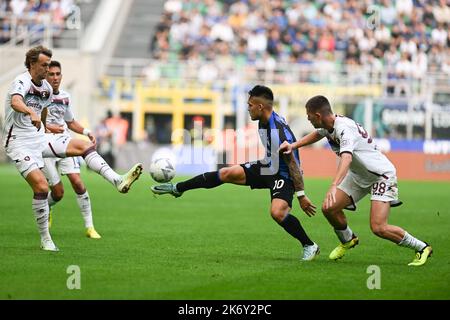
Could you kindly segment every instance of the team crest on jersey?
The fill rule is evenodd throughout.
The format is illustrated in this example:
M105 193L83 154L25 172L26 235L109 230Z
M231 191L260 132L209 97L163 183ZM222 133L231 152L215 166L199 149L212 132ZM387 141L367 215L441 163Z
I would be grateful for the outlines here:
M43 99L47 99L49 96L49 92L44 90L44 91L41 92L41 96Z

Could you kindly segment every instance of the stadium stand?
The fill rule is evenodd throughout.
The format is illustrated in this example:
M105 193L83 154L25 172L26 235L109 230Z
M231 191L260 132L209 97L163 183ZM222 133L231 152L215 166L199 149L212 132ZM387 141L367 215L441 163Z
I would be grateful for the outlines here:
M107 69L107 74L111 76L122 76L125 74L124 69L129 60L133 60L130 73L134 76L141 75L143 66L148 63L148 45L150 36L156 25L163 10L164 0L159 0L150 2L143 0L135 0L131 2L128 15L120 34L118 41L112 56L112 60Z
M148 58L148 45L149 35L157 23L162 11L164 0L149 1L141 0L134 0L131 6L129 16L122 31L119 42L114 53L114 57L121 58Z
M70 0L52 1L46 0L38 1L16 0L2 0L0 3L0 44L6 44L12 42L15 44L33 45L42 42L49 31L52 39L52 47L57 48L77 48L79 44L79 32L84 26L88 24L94 13L99 1L87 0Z
M450 37L448 30L450 19L450 8L445 0L433 1L415 0L383 1L282 1L278 0L268 1L247 0L243 1L191 1L171 0L165 2L164 11L150 45L151 57L169 64L174 61L217 61L206 73L204 79L213 78L231 64L241 66L270 69L289 69L294 64L302 66L305 71L296 79L305 82L318 82L333 73L340 72L356 75L360 73L368 74L370 79L355 76L353 82L377 80L383 72L387 73L389 93L407 94L407 87L401 85L403 80L422 80L427 72L444 72L449 75ZM399 82L399 86L392 85Z

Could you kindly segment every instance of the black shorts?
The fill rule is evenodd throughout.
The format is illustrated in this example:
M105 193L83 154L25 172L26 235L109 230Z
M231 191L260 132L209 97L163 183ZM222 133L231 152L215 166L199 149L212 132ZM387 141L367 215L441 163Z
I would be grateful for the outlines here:
M261 172L262 167L261 163L257 162L258 163L249 163L241 164L245 172L246 177L246 181L245 185L249 186L253 189L270 189L271 199L272 200L276 198L285 200L292 209L292 203L293 197L295 190L292 180L284 177L278 174L272 175L262 175Z

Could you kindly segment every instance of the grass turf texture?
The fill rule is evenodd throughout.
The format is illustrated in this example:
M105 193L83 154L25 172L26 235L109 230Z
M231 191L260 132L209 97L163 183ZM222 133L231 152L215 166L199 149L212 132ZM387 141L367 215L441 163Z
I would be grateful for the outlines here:
M56 253L40 251L38 232L31 209L31 190L12 166L0 166L0 188L2 192L0 206L0 299L450 299L450 245L447 240L450 223L450 183L400 181L399 188L404 205L391 211L390 223L404 227L408 232L433 244L435 253L425 266L415 268L406 266L413 258L413 251L378 238L371 233L369 225L369 198L362 200L356 213L348 212L350 226L359 236L360 244L339 261L329 261L328 255L339 241L321 213L312 218L306 217L295 200L293 212L300 219L311 238L321 246L322 253L315 261L307 263L299 261L302 252L298 243L273 221L269 214L269 192L265 190L251 190L246 187L226 185L210 190L197 190L185 193L179 200L169 196L153 197L148 187L154 183L146 171L127 196L119 194L102 178L91 172L82 172L91 197L96 228L103 238L99 240L87 239L84 235L84 227L74 194L67 179L63 178L66 191L65 198L55 207L52 234L54 241L61 251ZM329 179L306 179L308 195L319 208L328 186ZM67 267L71 265L79 265L81 272L81 290L68 290L66 284L68 278ZM372 265L380 266L381 273L381 289L369 290L367 268Z

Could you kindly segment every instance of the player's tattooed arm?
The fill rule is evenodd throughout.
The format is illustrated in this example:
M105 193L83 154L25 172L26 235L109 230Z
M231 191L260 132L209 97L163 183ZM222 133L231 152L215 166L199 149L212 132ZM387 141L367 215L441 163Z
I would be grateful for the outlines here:
M294 184L295 192L303 191L302 195L298 196L298 200L301 208L310 217L314 215L316 211L316 207L304 193L304 181L303 176L299 167L292 153L288 154L282 154L284 161L288 164L289 172Z
M288 154L283 154L284 161L285 161L288 166L291 177L294 183L295 192L296 191L303 191L304 189L304 182L302 174L298 165L292 153Z

